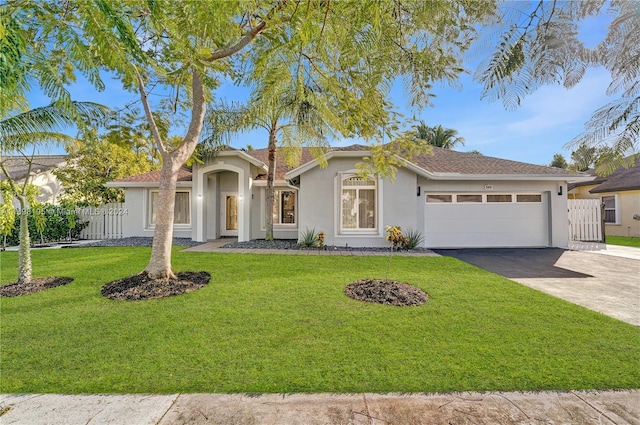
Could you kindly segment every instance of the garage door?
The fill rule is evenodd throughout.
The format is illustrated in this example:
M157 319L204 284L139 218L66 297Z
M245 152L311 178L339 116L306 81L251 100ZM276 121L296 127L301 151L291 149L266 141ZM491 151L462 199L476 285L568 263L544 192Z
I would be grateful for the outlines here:
M433 248L490 247L547 247L549 238L549 223L548 194L534 193L489 194L451 193L427 193L425 197L426 203L424 235L426 246Z

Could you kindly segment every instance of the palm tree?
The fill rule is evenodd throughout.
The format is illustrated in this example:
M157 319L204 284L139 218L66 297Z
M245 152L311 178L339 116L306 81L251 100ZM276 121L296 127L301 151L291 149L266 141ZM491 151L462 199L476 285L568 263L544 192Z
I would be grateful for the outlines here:
M211 118L207 120L208 130L216 137L206 137L203 143L214 146L220 144L223 137L228 137L232 133L246 130L263 129L268 133L267 158L267 177L265 213L265 240L273 240L273 215L269 212L273 211L275 194L274 183L276 164L276 156L278 145L290 148L288 159L294 162L303 144L314 148L316 154L323 153L323 148L328 147L328 137L333 136L333 129L327 125L315 103L323 95L321 90L304 86L300 93L293 88L269 99L257 89L247 105L223 105L212 112Z
M430 145L446 149L452 149L459 144L465 146L465 139L457 136L458 131L453 129L445 129L440 125L433 127L428 126L424 121L420 121L420 123L414 126L414 139L426 141Z
M57 103L34 109L14 115L3 116L0 122L0 169L4 174L9 190L2 193L17 198L20 206L19 252L18 263L18 283L30 283L32 275L32 268L30 252L30 242L27 211L31 197L29 193L29 175L31 170L32 158L22 152L29 145L52 143L69 143L76 139L60 132L63 128L75 125L77 120L68 113L68 108ZM29 167L24 183L20 187L11 177L4 164L3 157L10 152L20 153L25 159ZM72 102L71 107L87 122L104 119L108 109L102 105L86 102Z
M424 121L420 121L420 123L414 126L415 131L414 138L419 140L423 140L427 141L431 139L432 135L432 128L425 123Z

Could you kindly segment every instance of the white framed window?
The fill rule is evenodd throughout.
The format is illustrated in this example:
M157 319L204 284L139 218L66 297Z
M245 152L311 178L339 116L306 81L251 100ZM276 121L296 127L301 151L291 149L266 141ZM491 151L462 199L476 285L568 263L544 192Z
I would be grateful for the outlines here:
M614 224L619 224L618 209L618 202L617 195L613 195L609 196L602 196L602 202L604 205L604 219L605 223Z
M456 199L457 203L482 203L483 201L483 195L481 194L457 194Z
M516 201L519 203L541 203L542 201L542 195L540 194L520 194L516 195Z
M511 203L512 201L512 195L510 194L488 194L487 193L486 198L487 203Z
M273 224L284 225L296 225L296 191L292 190L277 190L274 192L273 219Z
M378 216L377 205L377 183L374 177L360 177L353 175L347 175L342 177L341 181L340 196L340 231L371 231L376 229Z
M542 203L542 194L521 193L517 194L501 193L497 194L493 193L486 194L470 193L428 193L424 195L426 203L431 204L493 204L500 203L504 204L511 203Z
M451 194L426 194L426 202L429 203L452 203L453 201L453 195Z
M176 190L175 196L174 217L174 225L190 225L191 211L190 213L191 201L191 192L187 190ZM156 190L151 190L149 193L148 222L151 226L155 225L156 219L156 215L159 192Z

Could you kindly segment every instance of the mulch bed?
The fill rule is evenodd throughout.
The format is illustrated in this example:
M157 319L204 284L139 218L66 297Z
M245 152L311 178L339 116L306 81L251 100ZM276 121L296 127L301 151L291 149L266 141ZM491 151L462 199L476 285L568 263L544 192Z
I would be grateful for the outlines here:
M0 287L0 297L13 297L31 294L52 288L68 284L74 280L73 278L63 277L46 277L42 278L32 278L29 283L19 283L17 282L1 286Z
M194 291L207 285L211 277L209 273L205 272L182 272L176 273L177 279L152 279L144 272L137 275L131 276L105 284L102 288L101 292L103 296L115 300L140 300L161 298L165 297L178 295Z
M346 295L356 300L396 306L417 306L425 303L428 299L428 295L420 289L406 283L381 279L362 279L346 286L344 290Z

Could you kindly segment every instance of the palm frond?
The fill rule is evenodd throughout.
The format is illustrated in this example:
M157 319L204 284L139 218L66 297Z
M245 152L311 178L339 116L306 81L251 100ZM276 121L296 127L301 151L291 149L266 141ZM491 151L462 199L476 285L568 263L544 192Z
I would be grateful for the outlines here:
M0 120L0 139L4 149L18 149L32 143L46 142L40 135L46 135L55 142L66 142L71 140L60 133L60 137L50 137L55 133L59 133L71 127L94 126L102 122L106 119L109 109L99 104L87 102L71 102L72 114L65 105L59 102L46 106L37 108L15 115L6 117Z

